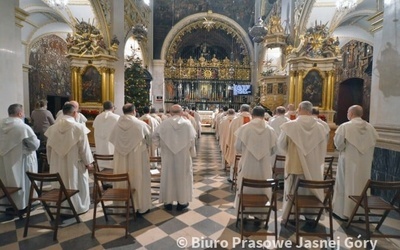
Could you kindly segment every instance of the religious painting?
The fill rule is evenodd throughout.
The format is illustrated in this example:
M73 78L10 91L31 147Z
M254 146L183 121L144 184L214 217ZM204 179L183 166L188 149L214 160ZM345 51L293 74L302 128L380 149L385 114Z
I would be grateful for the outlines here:
M303 81L302 98L303 101L310 101L313 105L314 106L321 107L322 105L322 99L323 79L317 70L312 70L308 72Z
M88 66L90 67L87 67L85 72L82 76L82 102L84 103L93 102L98 103L102 103L102 80L101 75L97 69L93 66Z

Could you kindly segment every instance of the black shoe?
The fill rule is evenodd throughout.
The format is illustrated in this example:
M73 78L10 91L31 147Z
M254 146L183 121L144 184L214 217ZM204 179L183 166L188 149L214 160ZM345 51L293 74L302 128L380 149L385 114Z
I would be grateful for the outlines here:
M254 225L256 226L260 226L262 221L260 218L255 217L254 220Z
M229 178L226 180L230 183L232 183L232 180Z
M172 209L172 204L164 204L164 208L169 211L173 210Z
M189 206L189 203L185 204L182 204L178 203L177 207L177 211L181 211Z

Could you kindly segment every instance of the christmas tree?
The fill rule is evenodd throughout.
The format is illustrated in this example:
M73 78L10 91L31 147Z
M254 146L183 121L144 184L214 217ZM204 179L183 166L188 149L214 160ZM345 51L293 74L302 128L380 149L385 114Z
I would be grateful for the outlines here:
M127 68L126 66L125 71L125 103L133 103L135 106L137 111L141 114L144 107L151 105L149 93L150 88L149 84L148 77L140 59L137 58L135 59L128 60Z

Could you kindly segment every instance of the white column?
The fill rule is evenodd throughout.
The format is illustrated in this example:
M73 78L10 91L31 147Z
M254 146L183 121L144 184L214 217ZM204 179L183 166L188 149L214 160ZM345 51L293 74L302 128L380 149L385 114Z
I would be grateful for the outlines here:
M392 21L400 16L400 5L396 0L384 5L383 28L374 33L374 41L373 65L371 89L370 110L370 123L376 127L379 133L380 138L378 142L378 146L398 151L400 151L400 120L398 114L398 109L400 106L400 86L399 82L400 76L399 66L400 62L400 23Z
M153 105L151 105L157 109L161 108L165 109L164 104L165 99L164 88L165 90L164 83L164 72L165 60L153 60L153 70L152 74L153 78L152 85L152 93ZM157 102L157 96L162 96L162 101L158 100Z
M122 108L124 104L124 60L125 37L124 30L124 1L111 1L112 5L112 15L111 13L112 19L111 24L112 26L110 30L111 36L116 35L119 41L120 41L119 48L117 52L118 61L114 63L115 73L114 98L114 104L117 108L114 112L118 114L122 114Z
M0 118L8 116L7 109L10 104L17 103L23 104L24 102L23 84L22 63L23 65L21 38L21 22L25 19L28 14L18 7L18 1L0 1L0 35L0 60Z

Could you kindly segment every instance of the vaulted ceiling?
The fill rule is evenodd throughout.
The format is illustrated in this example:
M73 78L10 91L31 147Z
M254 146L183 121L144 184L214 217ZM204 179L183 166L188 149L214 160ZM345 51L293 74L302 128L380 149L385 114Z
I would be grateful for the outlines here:
M93 21L96 26L100 25L96 14L96 10L110 2L106 0L70 0L68 6L63 9L54 9L50 7L43 0L19 0L19 7L28 13L28 16L23 24L22 31L22 41L28 48L36 39L44 35L53 33L65 39L67 33L72 33L76 20ZM334 36L338 36L341 42L341 46L353 39L362 41L373 45L373 37L368 19L377 12L377 0L358 0L358 6L352 11L337 12L336 7L336 0L296 0L291 4L303 4L304 9L302 13L303 17L303 30L313 25L315 21L329 24L330 30ZM204 12L209 8L215 8L214 12L220 12L221 14L230 13L233 20L237 19L238 23L245 29L252 25L252 21L258 14L258 10L254 8L249 13L240 11L245 8L237 4L242 1L235 0L214 1L202 0L204 9L190 9L191 13ZM198 33L188 35L186 40L181 43L188 51L194 51L200 44L203 41L212 45L217 49L217 53L227 55L227 47L232 46L232 39L225 34L219 33L211 34L199 29ZM168 4L178 4L179 0L154 0L156 7L171 9L172 13L176 15L170 20L164 19L166 32L181 18L184 11L181 6L168 6ZM263 16L267 16L275 0L261 0L261 7ZM126 24L127 28L139 20L136 14L133 15L131 10L126 10L124 15L131 15L127 20L131 20L132 23ZM132 6L144 4L141 0L125 0L125 5L128 1ZM255 0L241 0L248 5L254 4ZM159 34L154 31L154 35L155 41ZM160 16L155 16L155 20L160 18ZM285 15L284 10L281 15Z

